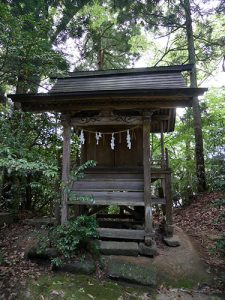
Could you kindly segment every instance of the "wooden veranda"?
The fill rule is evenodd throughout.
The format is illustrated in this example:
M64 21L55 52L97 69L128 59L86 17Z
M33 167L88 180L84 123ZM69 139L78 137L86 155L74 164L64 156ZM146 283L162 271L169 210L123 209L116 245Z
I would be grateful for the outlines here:
M46 94L22 94L10 95L11 99L25 111L39 112L48 111L60 112L62 117L63 133L63 148L62 181L65 186L68 182L70 166L71 127L81 136L82 142L79 163L81 164L88 160L93 160L97 162L97 166L86 170L84 178L73 183L71 190L76 194L77 200L70 201L67 190L62 190L61 218L63 224L68 218L68 206L75 206L75 216L83 213L94 214L98 217L100 226L99 231L101 239L134 240L145 241L146 245L151 245L154 234L152 211L154 205L162 205L165 222L164 227L167 235L173 235L172 220L171 170L169 166L168 153L165 149L164 140L164 133L173 131L175 124L175 113L176 107L192 106L193 97L204 93L205 89L186 87L181 72L192 70L192 65L179 66L137 69L79 72L70 73L67 77L60 77L50 92ZM119 221L115 227L112 222L106 222L106 215L97 213L109 205L115 205L120 207L120 213L117 217ZM159 133L161 142L161 156L156 162L152 157L150 142L150 133ZM153 194L150 187L155 181L159 182L159 193ZM129 219L133 220L125 224L124 219ZM90 201L84 197L89 196Z

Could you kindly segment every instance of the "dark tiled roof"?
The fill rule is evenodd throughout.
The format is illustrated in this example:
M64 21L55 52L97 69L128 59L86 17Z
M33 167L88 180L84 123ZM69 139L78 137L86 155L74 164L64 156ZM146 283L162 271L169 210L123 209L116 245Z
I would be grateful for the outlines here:
M127 77L124 73L122 74L114 74L110 76L108 75L110 74L98 76L94 75L88 76L82 76L62 78L57 79L57 81L50 92L51 93L86 92L100 91L129 90L154 89L163 89L186 88L181 72L164 73L156 72L155 73L149 72L141 72L138 74L127 73Z
M192 105L193 97L204 93L207 90L203 88L190 88L185 85L181 72L192 70L192 65L183 65L177 66L150 68L144 68L121 70L89 71L82 71L69 73L67 77L58 77L56 83L50 92L43 94L39 93L35 94L20 94L8 95L14 103L19 103L22 110L27 111L39 112L44 111L55 111L74 114L78 112L92 111L94 110L101 111L106 109L115 110L134 110L138 111L151 110L158 110L164 115L168 115L169 119L164 121L169 125L164 129L168 131L173 130L175 118L174 112L176 107L184 107ZM161 129L155 127L156 132Z

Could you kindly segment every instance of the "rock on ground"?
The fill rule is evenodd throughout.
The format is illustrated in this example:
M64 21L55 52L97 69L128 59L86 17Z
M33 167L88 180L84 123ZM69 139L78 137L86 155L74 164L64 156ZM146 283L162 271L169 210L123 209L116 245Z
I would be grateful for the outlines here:
M193 246L188 236L179 228L175 228L176 235L178 236L180 243L180 247L164 247L158 250L159 255L154 258L141 257L113 256L104 257L107 274L110 278L114 278L150 286L160 284L167 285L178 287L189 288L204 284L209 284L212 280L211 276L207 267L200 258L198 253Z

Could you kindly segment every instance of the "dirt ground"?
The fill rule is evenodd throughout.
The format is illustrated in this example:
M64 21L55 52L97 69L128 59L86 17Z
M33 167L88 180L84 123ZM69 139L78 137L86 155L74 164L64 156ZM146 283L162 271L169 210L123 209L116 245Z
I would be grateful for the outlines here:
M219 252L214 249L215 244L218 239L224 232L225 224L216 222L221 214L225 212L224 207L217 207L214 205L218 199L223 199L224 195L217 193L212 194L205 194L197 197L189 207L176 209L174 213L174 223L178 226L177 231L179 235L179 227L183 229L191 239L191 242L177 248L167 248L168 253L173 252L174 263L169 262L165 254L162 260L162 252L166 246L159 250L161 257L163 271L165 267L173 274L177 272L181 274L187 271L183 269L182 260L179 261L177 251L181 253L181 257L185 258L188 268L197 262L189 257L188 247L193 248L195 253L197 253L197 258L198 262L204 262L203 274L209 275L215 279L212 285L206 284L193 289L179 287L175 289L171 287L169 288L162 285L157 289L156 294L153 298L148 293L144 293L141 298L136 299L157 299L161 300L184 299L184 300L195 299L205 300L210 299L225 299L224 292L224 286L218 276L221 272L225 272L225 260L221 257ZM28 280L33 280L37 283L40 278L46 274L50 275L53 274L49 265L39 265L24 258L24 254L27 248L31 246L35 239L34 227L18 223L0 227L0 299L18 299L18 292L22 289L26 287ZM155 262L160 266L160 255L155 258ZM119 300L128 299L134 299L127 296L124 298L114 298ZM220 298L215 298L212 294L218 294ZM46 300L49 298L39 298L42 300ZM54 297L50 299L60 299ZM96 298L91 299L102 300Z
M225 211L225 205L219 205L221 200L225 201L225 194L221 193L205 193L195 197L192 202L188 207L184 208L178 208L174 210L174 224L183 229L188 235L191 238L192 242L198 250L200 256L211 268L218 269L225 269L225 257L221 256L220 252L216 250L216 243L225 233Z

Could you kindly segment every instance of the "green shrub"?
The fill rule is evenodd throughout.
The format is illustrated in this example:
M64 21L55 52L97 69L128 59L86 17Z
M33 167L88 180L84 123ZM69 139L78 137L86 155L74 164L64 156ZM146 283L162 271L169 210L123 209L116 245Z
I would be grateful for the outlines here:
M43 236L40 232L37 236L39 243L38 252L43 254L48 247L52 247L56 249L59 253L59 257L52 259L52 264L58 266L62 263L63 260L69 260L80 252L91 252L95 255L99 252L95 243L91 243L92 240L98 238L97 223L95 217L85 216L87 215L81 215L74 221L68 221L65 225L60 225L49 230L48 236Z
M119 214L120 212L120 207L116 205L110 205L108 208L108 214Z
M70 258L77 253L78 250L88 250L87 247L89 244L90 240L94 239L98 237L96 218L83 215L79 217L74 221L70 221L63 225L58 226L54 228L50 234L50 239L52 243L52 246L56 248L61 254L62 252L63 257L67 259Z

